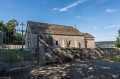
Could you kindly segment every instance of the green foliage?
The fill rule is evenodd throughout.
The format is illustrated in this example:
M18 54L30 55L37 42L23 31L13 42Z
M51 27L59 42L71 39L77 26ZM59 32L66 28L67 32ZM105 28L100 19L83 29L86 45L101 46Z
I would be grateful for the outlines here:
M5 53L5 60L6 58L5 62L13 63L16 62L20 62L22 57L22 51L18 50L11 49L13 50L8 49L7 51L6 49L4 55ZM37 57L32 53L30 51L24 50L23 54L24 52L24 61L33 61L37 60Z
M116 39L115 46L119 48L120 46L120 28L118 31L119 36L118 34L118 37Z
M4 24L2 20L0 22L0 30L3 30L4 26Z
M13 19L11 20L9 20L5 27L6 27L6 29L10 30L14 30L17 25L18 21L17 23L17 20Z
M4 23L1 19L0 24L0 28L3 28L1 29L0 30L14 30L18 23L17 20L13 19L11 20L10 20L6 23Z
M18 23L16 19L12 19L10 20L6 23L4 23L1 19L0 24L0 30L4 32L5 35L3 36L5 36L3 42L5 44L16 44L21 45L22 43L22 34L20 33L18 33L15 31L15 27L19 24ZM24 37L23 39L23 45L25 42Z

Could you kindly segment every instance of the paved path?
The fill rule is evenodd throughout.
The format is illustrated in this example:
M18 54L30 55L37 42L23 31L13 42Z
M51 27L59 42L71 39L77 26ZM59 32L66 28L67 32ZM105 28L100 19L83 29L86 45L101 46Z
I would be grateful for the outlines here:
M11 71L7 73L6 74L7 77L11 77L11 79L120 79L120 63L116 63L103 60L90 60L88 61L74 61L67 63L56 65L57 64L51 65L43 66L28 68L19 70Z

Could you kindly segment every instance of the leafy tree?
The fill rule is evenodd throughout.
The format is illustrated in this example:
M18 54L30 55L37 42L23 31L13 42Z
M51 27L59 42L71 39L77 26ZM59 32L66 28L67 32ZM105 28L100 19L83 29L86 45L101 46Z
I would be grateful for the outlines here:
M115 46L119 48L120 46L120 28L118 31L118 37L116 39Z
M16 27L18 23L17 20L13 19L11 20L10 20L6 23L4 23L1 19L0 24L0 30L4 31L4 38L3 43L6 44L16 44L19 45L17 44L21 45L22 43L22 34L18 32L15 31L15 27ZM25 43L25 38L23 38L23 43Z
M6 25L6 28L9 30L14 30L17 25L18 21L17 23L17 20L13 19L11 21L10 19Z
M0 22L0 30L3 30L4 26L4 24L2 20Z

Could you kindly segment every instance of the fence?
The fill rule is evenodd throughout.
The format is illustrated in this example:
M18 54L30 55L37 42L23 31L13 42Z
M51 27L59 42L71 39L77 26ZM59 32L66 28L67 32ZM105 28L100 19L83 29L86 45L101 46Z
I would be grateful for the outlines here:
M0 69L5 68L5 69L9 69L18 67L25 66L36 65L38 62L38 58L36 54L36 52L34 52L34 53L29 50L34 49L34 50L38 49L36 47L32 48L26 46L25 40L26 32L25 30L18 29L16 30L4 30L0 32L0 38L1 36L0 41Z

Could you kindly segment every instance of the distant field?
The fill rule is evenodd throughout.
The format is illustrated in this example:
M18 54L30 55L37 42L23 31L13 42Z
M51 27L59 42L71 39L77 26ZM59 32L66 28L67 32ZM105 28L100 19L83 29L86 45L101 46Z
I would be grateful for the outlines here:
M97 58L99 59L103 59L116 62L120 62L120 54L115 55L117 54L113 55L106 56L100 57Z
M115 46L115 41L103 41L99 42L95 42L96 46L96 47L105 48L114 48Z

